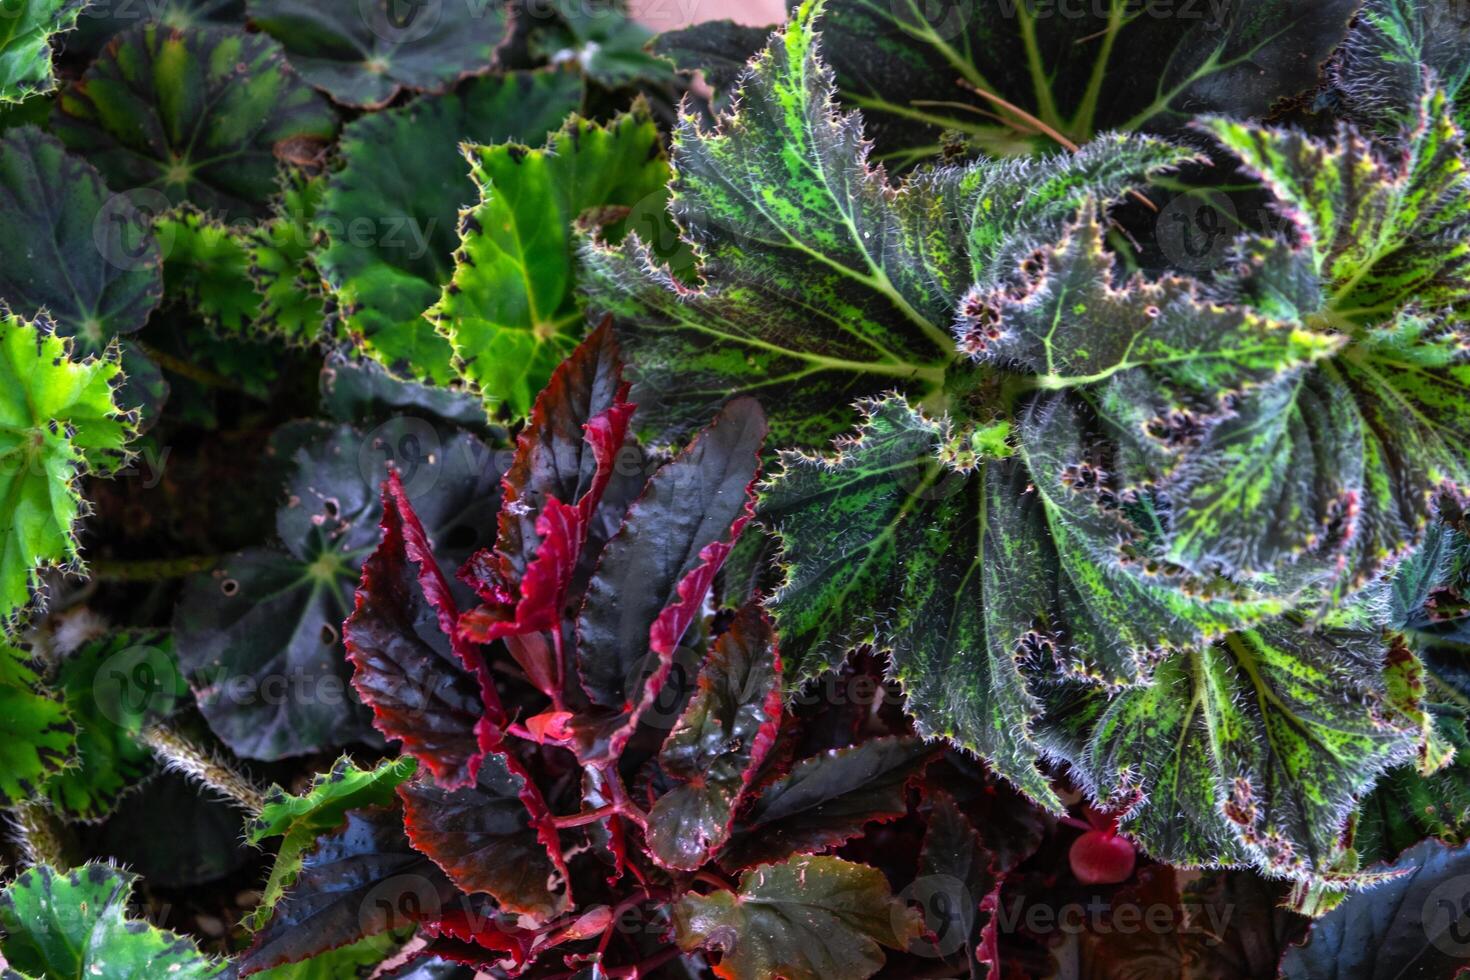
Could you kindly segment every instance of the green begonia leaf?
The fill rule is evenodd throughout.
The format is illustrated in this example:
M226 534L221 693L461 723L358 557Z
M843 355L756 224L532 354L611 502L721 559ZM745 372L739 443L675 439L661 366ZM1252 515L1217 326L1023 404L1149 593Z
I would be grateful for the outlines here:
M107 864L91 863L66 873L42 864L23 871L0 894L0 951L16 971L39 978L84 977L100 980L142 980L163 976L185 980L200 980L221 975L226 965L202 955L192 940L157 928L143 919L129 918L127 906L136 876Z
M461 78L489 71L505 34L508 13L502 0L423 4L398 9L391 0L248 0L250 21L283 44L293 69L311 84L346 106L381 109L402 90L443 91Z
M1053 237L1086 200L1115 200L1144 177L1190 158L1186 151L1149 139L1110 136L1073 155L1026 163L982 161L966 167L922 171L896 189L870 164L860 116L835 114L832 75L819 56L815 26L820 4L808 0L742 77L738 105L707 133L691 114L681 117L673 151L673 212L686 238L703 252L702 287L693 290L657 263L648 245L632 235L623 250L592 248L585 254L592 310L614 313L635 375L643 421L683 433L707 418L734 392L764 397L776 445L820 446L849 427L852 403L896 388L935 412L959 406L983 377L958 360L951 325L955 304L974 283L1000 280L1040 238Z
M1231 407L1231 417L1193 438L1174 439L1176 455L1157 491L1167 500L1173 532L1169 558L1191 568L1271 573L1271 561L1299 564L1289 572L1304 584L1324 579L1330 595L1360 585L1418 541L1430 512L1430 498L1439 488L1470 486L1470 375L1463 310L1470 295L1470 180L1461 135L1447 113L1443 92L1426 92L1419 108L1420 127L1402 154L1385 155L1346 127L1329 143L1298 132L1212 119L1208 129L1274 192L1296 242L1265 240L1244 243L1228 298L1257 306L1273 319L1340 336L1342 348L1313 367L1256 389ZM1138 426L1116 425L1120 441L1141 440Z
M114 338L140 329L163 295L160 250L148 223L151 216L142 213L126 195L112 195L92 165L68 153L57 140L29 126L8 131L0 141L0 298L15 312L31 318L44 309L54 319L59 335L74 337L77 354L100 355Z
M316 775L307 791L297 795L288 795L279 786L271 787L261 814L248 824L245 837L249 843L259 845L268 838L280 836L282 840L257 909L246 921L249 928L258 929L267 921L282 895L299 873L303 856L315 843L318 837L340 826L349 810L370 806L386 806L396 801L396 788L412 776L416 768L415 760L407 757L366 770L357 768L347 756L337 759L330 772Z
M194 208L186 206L159 217L155 224L157 236L168 246L163 266L165 291L170 299L183 302L191 311L222 336L244 334L254 317L260 300L248 276L249 258L242 235Z
M0 805L11 806L22 802L32 796L49 776L72 762L76 745L76 728L70 714L61 700L43 686L34 665L23 652L0 641Z
M453 347L456 371L478 388L488 407L518 419L528 413L536 395L582 336L584 319L573 292L579 265L574 252L576 223L587 212L663 214L669 170L660 148L658 130L652 118L640 108L603 126L574 116L542 148L532 150L514 143L466 148L471 173L481 201L460 215L460 243L453 275L438 304L427 313Z
M862 108L873 123L881 154L903 161L935 155L957 133L969 145L1000 156L1058 145L1053 135L1080 145L1107 129L1175 134L1196 114L1224 111L1243 116L1264 115L1278 99L1288 99L1316 85L1318 68L1343 38L1357 0L1218 0L1180 0L1168 4L1122 0L1074 4L1044 0L995 0L958 4L927 3L923 0L829 0L821 26L828 39L843 100Z
M91 2L84 6L78 19L76 31L65 39L67 52L79 52L91 58L97 56L112 38L142 23L156 23L166 28L183 30L214 25L237 26L243 22L245 14L245 0L128 0L112 0L112 2Z
M153 753L139 738L147 726L171 714L189 692L175 663L171 637L160 633L118 633L91 641L59 660L54 682L77 726L77 765L55 774L42 789L59 813L72 819L93 820L110 814L121 795L134 788L156 769Z
M81 568L82 561L75 527L88 508L81 494L81 477L87 473L110 474L126 459L126 446L134 431L133 420L119 412L113 393L122 376L114 351L102 358L73 359L71 342L57 335L53 324L45 318L31 323L0 310L0 502L0 622L8 631L34 603L42 569L53 567Z
M51 59L60 36L73 29L85 0L0 0L0 58L0 103L20 102L32 94L48 92L55 84Z
M1095 797L1121 813L1118 825L1155 858L1184 866L1250 862L1275 876L1328 876L1342 827L1356 800L1386 768L1414 757L1420 734L1413 718L1390 698L1384 676L1384 637L1378 632L1325 629L1311 633L1287 620L1258 629L1237 633L1201 650L1177 654L1157 667L1151 685L1110 696L1104 689L1065 684L1050 698L1045 742L1050 752L1067 760Z
M784 863L761 866L742 875L737 891L720 890L706 896L688 892L674 907L674 933L680 947L689 951L704 948L724 949L719 973L730 980L762 980L777 976L792 980L824 980L833 976L864 980L883 967L882 946L902 950L923 931L922 915L893 897L882 873L874 868L831 857L799 855Z
M451 346L422 314L435 303L452 276L457 213L476 198L475 186L457 146L463 141L488 144L512 140L536 144L581 102L581 80L568 73L521 73L473 80L454 93L420 98L406 105L363 117L346 127L341 140L342 168L330 176L314 222L325 243L315 258L341 309L338 328L396 374L442 384L452 379Z
M176 29L149 23L122 34L60 98L52 126L68 147L96 165L114 190L152 189L174 203L192 203L218 220L266 216L268 200L276 190L277 152L312 157L337 133L337 119L327 102L289 72L278 43L266 36L222 28Z
M249 263L249 275L259 296L259 306L255 313L255 326L293 345L309 345L321 339L326 315L325 298L320 275L311 256L314 241L313 222L326 187L325 176L308 177L292 169L283 176L282 198L276 205L273 216L245 233L244 244Z

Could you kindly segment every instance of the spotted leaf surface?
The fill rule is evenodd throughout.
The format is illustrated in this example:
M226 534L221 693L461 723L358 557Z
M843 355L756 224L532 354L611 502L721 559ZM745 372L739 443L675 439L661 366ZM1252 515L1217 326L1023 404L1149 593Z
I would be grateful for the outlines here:
M337 332L358 342L366 352L399 375L444 384L451 379L451 346L422 314L437 301L452 275L458 212L477 198L459 143L494 144L511 140L536 145L581 103L581 81L569 73L516 73L473 80L456 92L423 97L399 107L367 115L346 127L340 143L341 167L330 176L314 222L324 241L315 262L341 308Z
M1272 569L1253 557L1300 562L1295 578L1325 580L1330 595L1366 582L1376 570L1408 550L1423 531L1434 492L1470 481L1463 445L1470 430L1470 371L1462 312L1470 257L1470 192L1461 133L1447 113L1444 92L1430 91L1419 102L1418 127L1404 152L1389 154L1346 126L1329 142L1300 133L1215 119L1207 127L1275 195L1293 240L1244 242L1242 263L1228 289L1232 299L1266 309L1274 319L1341 336L1342 348L1282 385L1262 387L1234 406L1232 417L1197 440L1185 440L1170 479L1161 488L1169 502L1174 535L1170 558L1195 569L1217 565L1249 572Z
M114 191L146 189L174 204L188 202L221 220L266 216L268 199L274 192L279 152L312 157L336 135L337 119L326 102L288 70L279 45L267 36L214 27L179 29L149 22L117 37L79 80L63 91L53 118L53 128L70 149L98 167Z
M24 870L0 894L0 929L5 935L0 950L13 969L34 977L95 977L101 980L135 980L162 975L188 980L201 980L222 975L227 965L203 955L192 940L157 928L144 919L129 917L128 904L137 876L107 864L90 863L66 873L43 864Z
M446 562L463 556L487 531L497 503L487 448L471 435L438 430L425 421L403 416L366 433L349 426L289 425L275 436L292 465L283 503L275 515L279 545L254 548L228 556L214 571L190 578L173 618L180 657L207 720L216 734L243 758L276 759L340 746L371 735L368 715L351 690L352 666L345 654L341 635L365 561L377 546L383 513L379 489L392 463L403 477L409 498L427 529L462 544L446 551Z
M1389 698L1384 677L1384 640L1380 633L1332 629L1311 633L1288 621L1236 634L1201 650L1176 655L1157 667L1152 685L1110 697L1100 690L1065 689L1049 707L1057 737L1048 743L1088 781L1089 791L1122 814L1118 825L1153 856L1180 865L1248 860L1274 876L1330 875L1334 847L1356 799L1386 767L1411 759L1419 743L1416 723Z
M512 143L466 148L471 177L478 188L479 202L460 215L460 242L453 276L437 305L427 313L454 348L456 370L476 386L489 407L513 418L527 414L534 398L581 335L584 317L576 301L575 230L583 216L615 233L627 222L650 221L657 235L666 200L664 187L670 177L655 123L645 112L635 110L603 126L577 117L570 120L539 150Z
M1426 3L1409 0L1365 0L1353 28L1331 67L1330 76L1349 116L1391 140L1403 139L1417 127L1419 103L1424 90L1433 83L1444 88L1461 129L1470 118L1470 105L1464 97L1466 84L1470 79L1470 12L1461 5Z
M587 254L591 308L616 315L649 424L681 434L713 413L723 400L740 391L765 398L776 445L820 446L847 429L854 401L895 389L936 409L962 406L981 383L958 357L950 327L954 305L974 283L1008 275L1017 256L1060 228L1089 196L1112 201L1146 176L1190 157L1184 150L1146 139L1108 138L1076 155L1023 163L983 162L922 172L896 190L870 158L860 115L838 113L832 74L821 58L815 24L821 5L809 1L752 61L740 81L738 105L708 132L690 115L680 119L673 150L672 211L685 237L703 253L700 288L689 288L657 259L671 244L632 237L621 251L593 247Z
M960 433L951 423L931 421L894 396L871 404L857 435L838 442L835 453L817 459L789 452L762 495L762 517L781 537L785 581L771 602L791 683L800 683L838 665L851 648L870 643L891 654L891 675L900 683L921 734L947 737L979 754L1036 800L1054 800L1035 767L1037 749L1028 734L1039 709L1024 680L1025 665L1118 683L1138 683L1165 649L1182 648L1281 611L1280 601L1219 581L1194 578L1129 556L1130 543L1147 555L1148 539L1100 483L1074 409L1057 394L1030 404L1011 440L987 443L981 430Z
M802 855L780 864L764 865L743 874L737 891L719 890L705 896L687 893L674 908L675 938L683 949L720 948L724 954L715 973L726 980L759 980L778 976L796 980L814 980L838 976L864 980L883 967L883 947L902 950L923 930L921 915L892 897L886 878L876 869L835 858Z

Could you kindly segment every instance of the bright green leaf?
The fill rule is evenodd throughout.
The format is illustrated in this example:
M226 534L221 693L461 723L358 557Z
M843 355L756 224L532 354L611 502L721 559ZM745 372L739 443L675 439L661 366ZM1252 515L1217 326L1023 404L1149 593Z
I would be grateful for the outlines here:
M576 301L575 227L584 214L598 224L610 217L648 218L657 233L665 207L669 169L661 151L657 126L641 108L604 126L574 116L539 150L513 144L467 147L465 151L480 197L479 204L461 213L454 273L438 304L427 313L454 348L455 369L479 389L488 407L518 418L527 414L536 395L583 335L584 317Z

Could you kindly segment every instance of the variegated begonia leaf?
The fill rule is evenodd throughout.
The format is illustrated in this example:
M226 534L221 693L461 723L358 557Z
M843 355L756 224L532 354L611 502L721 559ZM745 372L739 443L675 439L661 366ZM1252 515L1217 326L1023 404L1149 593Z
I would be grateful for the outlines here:
M0 0L0 103L18 103L33 94L48 92L55 84L52 61L56 49L62 42L62 36L73 29L86 0Z
M1035 161L990 162L920 171L896 189L870 160L860 115L837 115L832 76L818 52L816 21L822 5L809 1L754 59L740 81L738 104L708 133L693 115L682 116L673 145L672 209L685 237L703 253L700 288L690 288L657 262L650 244L633 235L621 250L588 247L590 307L616 315L646 418L667 436L687 432L737 391L762 397L771 417L774 444L817 448L849 428L854 401L897 389L932 412L971 414L970 401L993 401L987 378L959 359L950 330L955 305L975 282L1000 281L1039 241L1055 237L1086 200L1113 201L1149 175L1191 159L1187 151L1146 137L1106 137L1076 153Z
M843 102L865 110L882 157L905 163L939 155L955 143L1000 157L1084 143L1106 130L1176 133L1196 114L1213 111L1255 116L1317 84L1317 71L1343 37L1357 4L1354 0L1170 0L1099 0L1075 3L1055 0L981 0L943 4L926 0L827 0L822 24Z
M1470 78L1470 9L1459 3L1436 3L1423 0L1365 0L1353 27L1330 69L1334 92L1342 102L1342 112L1387 139L1400 140L1418 126L1421 95L1431 83L1442 87L1453 105L1453 113L1462 131L1470 121L1470 92L1464 90Z
M1115 683L1138 683L1167 648L1181 648L1282 611L1281 601L1143 560L1124 564L1125 546L1134 538L1142 548L1150 543L1111 493L1064 393L1033 402L1014 430L1007 421L968 430L928 419L895 396L868 404L863 425L824 459L788 452L762 494L761 518L782 537L785 581L771 602L790 682L800 683L838 665L851 647L871 643L890 654L890 674L900 683L921 734L947 738L981 755L1035 799L1056 805L1048 784L1036 768L1038 750L1029 733L1039 707L1027 689L1022 668L1029 664Z
M1238 262L1218 290L1230 301L1247 304L1296 329L1335 335L1341 347L1306 371L1294 372L1231 401L1223 421L1202 420L1182 399L1144 401L1102 409L1125 453L1168 455L1153 486L1170 514L1169 559L1197 571L1221 569L1240 575L1260 574L1325 589L1329 598L1361 584L1419 539L1430 512L1430 498L1441 488L1470 486L1470 340L1470 183L1463 142L1441 90L1424 93L1415 128L1403 152L1386 153L1346 126L1329 142L1295 131L1215 119L1204 125L1277 196L1288 237L1240 242Z
M574 291L579 265L575 257L576 229L583 216L618 233L629 216L664 216L669 168L661 150L657 125L642 106L604 126L574 116L538 150L512 143L464 148L480 202L460 214L460 248L455 254L454 273L438 304L426 313L453 346L455 371L476 386L489 408L513 418L523 417L555 368L582 337L584 318Z
M77 764L54 775L41 789L57 811L69 819L96 820L112 812L121 796L157 770L154 754L139 736L149 725L167 718L188 696L188 689L175 662L172 639L165 633L121 633L94 639L59 659L53 681L77 726Z
M280 158L313 160L336 135L338 120L327 102L288 70L280 46L268 36L215 27L177 29L150 22L121 34L92 64L82 78L62 91L52 125L67 147L97 166L115 192L148 188L175 204L189 202L220 221L266 216Z
M1374 629L1322 628L1312 632L1290 619L1231 635L1208 647L1175 654L1157 667L1151 685L1110 695L1105 689L1074 684L1049 685L1047 722L1040 737L1049 755L1066 760L1092 795L1118 814L1118 826L1157 859L1184 866L1250 863L1275 876L1327 877L1344 824L1357 799L1387 767L1413 759L1422 733L1408 709L1393 697L1385 676L1385 636Z
M459 143L493 144L510 140L537 144L581 103L582 80L567 72L538 72L473 79L454 93L419 98L405 105L361 117L345 128L340 144L341 168L330 174L313 223L323 241L314 258L339 307L337 331L400 376L443 384L453 379L450 345L422 314L436 302L453 274L457 214L477 198Z
M343 105L371 109L385 107L400 91L443 91L464 77L486 73L494 64L497 47L504 41L508 8L504 0L480 0L396 6L394 0L249 0L247 7L251 22L283 43L292 68L304 79Z
M83 567L76 527L89 508L81 493L81 480L87 474L109 475L125 461L128 443L135 431L135 420L118 409L114 391L123 379L114 349L99 357L74 359L72 341L57 335L55 325L46 317L29 322L0 308L0 500L6 501L0 512L0 630L10 632L36 603L43 569L58 567L77 569Z
M93 977L99 980L141 980L161 976L187 980L203 980L223 974L228 965L202 955L193 940L159 929L145 919L129 917L128 905L137 876L108 864L90 863L66 873L43 864L24 870L0 892L0 953L9 964L8 977Z

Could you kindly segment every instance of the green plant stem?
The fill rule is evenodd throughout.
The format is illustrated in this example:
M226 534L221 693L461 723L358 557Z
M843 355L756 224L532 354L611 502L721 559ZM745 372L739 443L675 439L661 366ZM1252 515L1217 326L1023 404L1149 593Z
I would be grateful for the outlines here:
M142 560L123 560L101 559L90 561L88 567L91 578L98 581L123 582L164 581L180 578L214 568L223 559L220 555L196 555L164 559Z
M130 341L134 347L168 371L206 386L220 388L250 394L246 388L230 378L140 341Z

